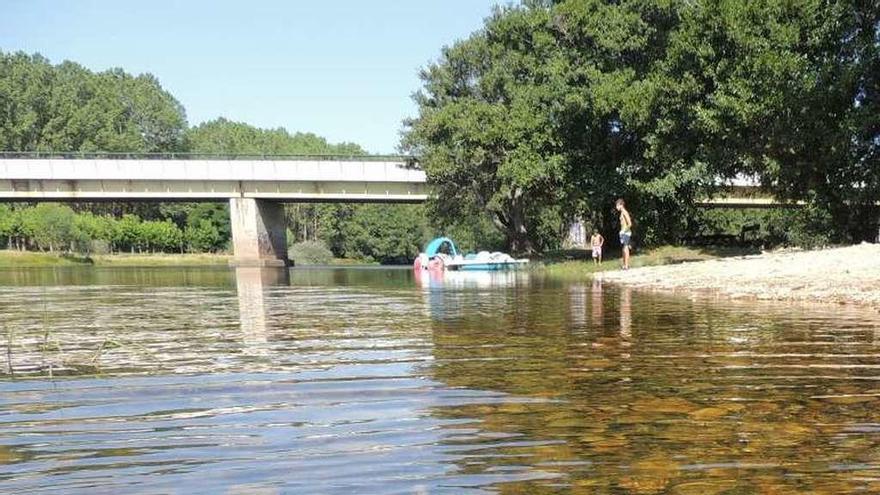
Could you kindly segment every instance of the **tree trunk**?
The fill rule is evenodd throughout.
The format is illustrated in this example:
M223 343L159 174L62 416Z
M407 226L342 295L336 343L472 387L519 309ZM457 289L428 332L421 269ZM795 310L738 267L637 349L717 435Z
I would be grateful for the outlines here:
M510 224L507 234L508 242L512 253L518 255L529 255L534 253L534 248L528 236L527 230L521 219L513 219Z
M514 254L533 254L534 250L525 223L525 215L521 189L517 189L513 192L510 204L507 225L507 234L508 240L511 250Z

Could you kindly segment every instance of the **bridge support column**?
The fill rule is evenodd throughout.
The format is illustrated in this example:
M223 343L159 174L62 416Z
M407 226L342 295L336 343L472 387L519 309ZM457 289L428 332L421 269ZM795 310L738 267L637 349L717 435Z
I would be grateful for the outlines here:
M271 201L248 198L231 198L230 203L231 226L234 250L234 259L231 263L237 266L281 267L289 265L286 241L286 224L282 205Z

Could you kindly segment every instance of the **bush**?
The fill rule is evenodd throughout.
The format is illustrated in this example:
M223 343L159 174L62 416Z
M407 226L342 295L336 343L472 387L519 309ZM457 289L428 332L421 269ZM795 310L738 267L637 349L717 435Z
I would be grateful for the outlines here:
M190 252L215 252L222 248L224 240L216 227L208 219L200 219L197 225L188 227L185 232L185 236L186 244L189 246Z
M765 247L798 247L808 249L823 247L833 243L831 235L833 228L831 216L824 210L810 204L806 206L795 208L761 209L710 209L703 212L697 224L703 228L698 234L723 234L738 235L743 227L754 225L758 226L757 236Z
M89 250L89 254L104 255L111 254L111 247L109 242L105 240L101 239L95 239L90 242Z
M333 259L333 254L328 247L319 241L304 241L291 246L289 255L295 264L304 265L312 265L329 264Z

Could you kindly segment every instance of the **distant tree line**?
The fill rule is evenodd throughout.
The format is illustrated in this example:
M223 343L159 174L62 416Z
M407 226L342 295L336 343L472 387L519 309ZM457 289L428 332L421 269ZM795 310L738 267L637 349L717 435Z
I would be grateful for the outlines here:
M741 175L753 178L778 199L805 202L808 206L783 228L808 227L825 235L829 242L855 242L877 236L880 192L880 10L876 2L853 0L758 0L736 1L690 0L647 1L641 0L528 0L517 6L498 7L475 34L442 50L438 61L422 70L423 89L415 96L419 116L407 122L403 149L418 156L437 197L431 213L452 224L485 217L503 233L505 241L519 252L556 247L568 221L583 216L609 234L615 233L613 199L624 196L636 214L636 233L642 243L673 242L704 225L696 201L717 193L721 182ZM770 216L785 222L789 216Z
M18 151L184 152L227 155L244 154L260 155L313 154L364 155L365 151L354 143L330 144L323 138L310 133L290 133L283 128L265 129L220 118L189 128L183 106L150 75L131 76L119 68L96 73L70 61L55 65L38 55L0 53L0 150ZM0 206L0 248L92 252L96 249L112 252L215 252L229 249L230 231L228 205L221 203L104 203L64 205L50 204ZM335 256L385 262L409 261L430 235L423 207L403 205L324 205L303 204L287 206L291 244L308 241L323 243Z

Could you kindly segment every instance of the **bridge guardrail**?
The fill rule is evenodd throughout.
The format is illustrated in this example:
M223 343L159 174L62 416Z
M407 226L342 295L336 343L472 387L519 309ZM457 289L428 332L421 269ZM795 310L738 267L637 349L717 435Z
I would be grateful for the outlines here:
M296 160L323 161L401 161L411 166L419 163L415 157L404 155L374 155L330 154L243 154L172 152L155 153L147 152L97 152L75 151L71 152L51 151L0 151L0 159L105 159L124 160L128 159L151 160L260 160L273 161Z

